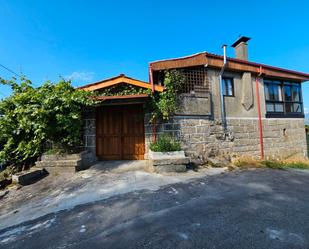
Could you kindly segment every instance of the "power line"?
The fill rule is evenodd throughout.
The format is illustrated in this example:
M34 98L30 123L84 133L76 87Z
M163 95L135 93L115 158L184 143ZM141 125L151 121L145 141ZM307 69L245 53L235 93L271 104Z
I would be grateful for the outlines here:
M19 74L15 72L11 69L7 67L2 64L0 64L0 66L10 72L16 76L19 76L17 77L21 78L23 77ZM33 81L32 84L36 87L38 87Z
M0 65L0 66L13 74L19 77L20 77L22 76L18 74L9 68L1 64Z

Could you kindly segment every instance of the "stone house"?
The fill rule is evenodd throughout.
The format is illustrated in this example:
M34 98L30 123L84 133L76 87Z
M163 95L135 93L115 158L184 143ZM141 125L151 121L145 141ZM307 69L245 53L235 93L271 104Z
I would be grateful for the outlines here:
M137 89L135 94L110 95L108 94L98 97L100 104L94 108L88 108L84 113L85 125L84 130L85 148L92 151L94 155L103 160L130 159L147 159L148 145L155 135L167 133L178 139L187 155L194 159L199 159L203 160L211 156L221 155L234 156L271 157L278 158L294 156L307 157L307 147L304 123L304 110L302 96L301 84L309 79L309 74L284 69L248 61L247 37L241 37L232 46L235 50L236 58L226 58L224 45L224 56L204 52L179 58L150 62L149 67L149 82L145 82L122 75L117 77L86 85L80 88L87 90L111 92L116 91L121 86L129 86ZM178 96L177 112L167 121L163 122L151 123L144 107L149 100L147 91L158 92L164 91L164 85L165 71L171 69L177 70L185 77L185 83Z

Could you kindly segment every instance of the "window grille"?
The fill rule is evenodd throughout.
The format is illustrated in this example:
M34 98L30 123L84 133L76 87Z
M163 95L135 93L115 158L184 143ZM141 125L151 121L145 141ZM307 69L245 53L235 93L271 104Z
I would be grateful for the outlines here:
M188 68L180 69L180 71L185 78L185 82L180 92L185 93L189 93L193 91L194 91L195 86L204 86L209 90L208 80L205 85L205 80L207 76L207 72L205 68L206 67L192 67Z

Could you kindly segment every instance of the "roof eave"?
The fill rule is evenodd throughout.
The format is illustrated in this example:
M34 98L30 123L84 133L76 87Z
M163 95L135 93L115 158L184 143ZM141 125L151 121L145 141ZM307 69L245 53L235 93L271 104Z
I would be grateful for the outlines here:
M152 87L150 83L138 80L128 77L124 75L119 75L119 76L111 78L97 82L89 84L80 87L78 88L83 90L90 91L94 91L102 89L119 84L124 83L124 84L128 84L147 89L152 89ZM159 85L154 85L154 90L160 92L164 91L164 87Z
M258 74L262 71L264 77L272 77L277 78L294 80L304 82L309 80L309 74L294 71L271 66L263 64L255 63L232 58L227 58L227 66L226 70L236 71L241 72L250 72L254 74ZM150 63L153 70L156 71L189 67L196 66L201 66L203 65L212 68L222 68L223 64L223 56L213 54L205 52L185 57L168 60L154 62Z

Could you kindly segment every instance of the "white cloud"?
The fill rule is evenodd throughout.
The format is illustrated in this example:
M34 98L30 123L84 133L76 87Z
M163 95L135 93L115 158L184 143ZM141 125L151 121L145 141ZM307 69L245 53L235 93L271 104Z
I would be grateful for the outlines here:
M305 114L309 114L309 109L306 107L304 107L304 112Z
M92 81L95 74L94 72L80 72L74 71L76 72L72 72L70 75L66 75L64 78L67 80L87 82Z

